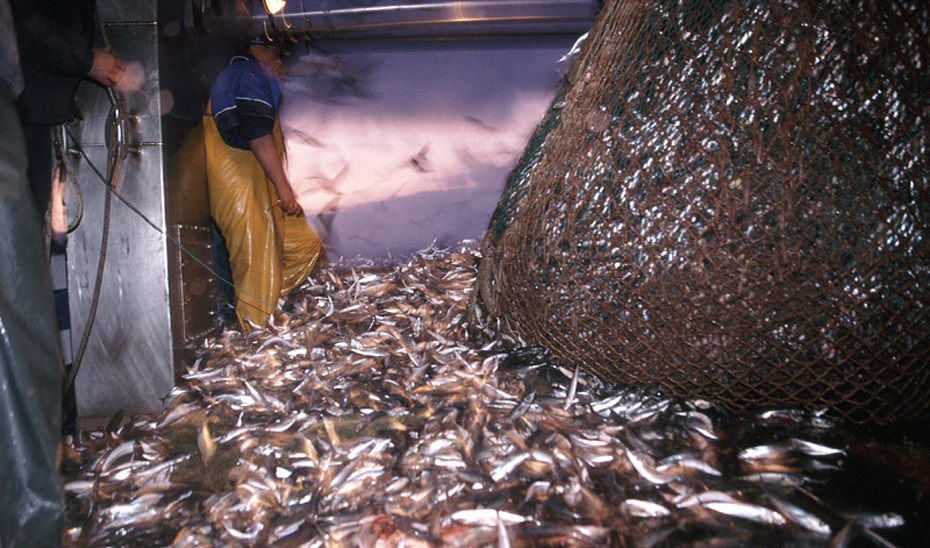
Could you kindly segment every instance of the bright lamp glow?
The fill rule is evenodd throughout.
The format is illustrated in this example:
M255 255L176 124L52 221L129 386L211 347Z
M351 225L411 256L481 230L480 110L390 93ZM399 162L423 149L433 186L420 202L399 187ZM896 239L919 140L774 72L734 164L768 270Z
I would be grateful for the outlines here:
M275 14L281 11L285 6L287 0L263 0L264 5L267 13L271 14Z

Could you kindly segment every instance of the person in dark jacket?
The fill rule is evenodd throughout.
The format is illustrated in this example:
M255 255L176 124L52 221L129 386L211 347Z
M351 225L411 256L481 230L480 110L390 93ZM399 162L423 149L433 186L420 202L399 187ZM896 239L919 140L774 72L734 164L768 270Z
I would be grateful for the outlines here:
M0 547L5 548L58 548L62 542L64 504L56 459L61 429L61 385L63 370L50 278L41 228L28 184L26 149L15 99L24 89L12 19L7 0L0 0L0 127L4 131L0 143L0 263L0 417Z
M125 63L107 49L92 47L95 30L95 0L9 0L15 26L25 87L18 101L20 119L25 133L29 160L28 175L32 192L41 218L45 215L50 200L52 171L51 130L57 125L79 119L80 115L74 97L78 85L83 78L89 78L106 87L116 85L125 70Z

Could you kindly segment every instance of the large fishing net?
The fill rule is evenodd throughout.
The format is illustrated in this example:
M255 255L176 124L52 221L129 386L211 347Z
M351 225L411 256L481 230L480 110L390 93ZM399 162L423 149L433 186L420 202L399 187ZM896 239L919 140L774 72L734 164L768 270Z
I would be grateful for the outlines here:
M669 394L714 400L737 412L760 406L823 408L854 422L887 422L927 416L930 387L930 259L927 240L930 215L930 69L930 3L920 0L615 0L606 3L556 98L513 173L485 237L479 283L481 301L510 334L547 348L559 359L613 382L662 387Z

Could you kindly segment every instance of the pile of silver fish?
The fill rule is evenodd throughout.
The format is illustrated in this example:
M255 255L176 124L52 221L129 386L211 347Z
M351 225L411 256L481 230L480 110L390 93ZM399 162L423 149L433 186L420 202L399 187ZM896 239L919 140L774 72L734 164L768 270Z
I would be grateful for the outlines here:
M841 474L848 454L836 427L823 413L787 409L764 411L739 422L706 401L681 401L654 391L611 385L555 362L545 349L503 337L471 302L478 254L472 241L450 249L428 248L395 265L359 263L323 269L287 299L271 324L247 334L232 325L202 343L182 382L165 398L165 411L157 417L116 417L106 429L78 432L66 438L62 470L67 504L65 546L279 547L750 546L888 546L908 525L905 513L878 499L856 504L831 492L831 478Z

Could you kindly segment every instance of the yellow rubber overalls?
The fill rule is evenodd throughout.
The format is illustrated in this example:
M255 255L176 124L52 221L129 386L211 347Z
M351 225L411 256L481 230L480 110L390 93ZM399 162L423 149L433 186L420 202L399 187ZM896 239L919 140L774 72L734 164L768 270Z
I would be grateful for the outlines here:
M322 242L307 223L304 217L287 215L278 207L272 207L278 198L274 187L251 152L228 146L222 139L208 107L204 120L204 127L208 188L211 214L226 241L234 283L236 287L236 312L243 330L250 332L254 325L264 325L281 297L285 296L305 281L318 261L322 251ZM278 121L275 122L274 135L279 151L283 150L284 139Z

